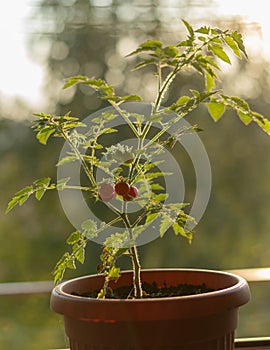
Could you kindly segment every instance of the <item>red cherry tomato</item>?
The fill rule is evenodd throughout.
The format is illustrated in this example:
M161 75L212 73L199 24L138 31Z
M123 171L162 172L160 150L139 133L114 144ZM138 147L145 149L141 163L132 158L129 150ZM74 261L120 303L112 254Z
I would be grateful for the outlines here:
M133 186L131 186L129 191L128 194L124 195L123 194L123 198L125 201L129 201L133 200L133 199L138 197L138 191L137 187Z
M126 182L123 181L121 182L116 183L114 188L116 193L123 196L129 193L130 187L130 185Z

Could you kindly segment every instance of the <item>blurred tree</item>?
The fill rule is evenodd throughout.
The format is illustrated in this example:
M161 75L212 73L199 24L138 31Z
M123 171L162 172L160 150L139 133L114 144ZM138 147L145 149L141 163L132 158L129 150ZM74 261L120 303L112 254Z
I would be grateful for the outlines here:
M153 82L149 81L149 72L143 72L143 80L141 72L127 75L130 69L129 61L124 56L133 50L141 42L152 37L167 40L176 35L177 30L183 33L183 27L180 22L181 18L185 17L191 12L194 5L193 1L182 0L169 2L154 0L139 1L129 0L104 0L100 1L94 0L42 0L33 16L32 23L35 30L30 42L30 47L35 55L44 57L44 50L40 48L46 43L48 49L45 56L48 74L44 93L51 97L53 106L58 114L69 110L83 117L103 106L88 88L79 87L62 94L63 80L70 76L78 74L105 78L121 92L129 91L131 93L139 91L143 97L150 94L153 87ZM200 4L200 10L208 6L213 2L202 0Z
M154 78L151 71L143 70L127 74L134 62L124 57L141 42L150 38L158 38L166 42L180 40L185 34L180 18L188 19L194 26L209 23L225 28L243 29L244 23L215 17L215 12L211 6L216 1L198 0L44 0L37 2L30 22L31 34L29 40L29 47L33 56L40 59L47 69L44 93L50 101L49 110L60 114L69 111L82 118L107 105L97 100L89 89L79 88L62 91L63 80L75 74L105 78L122 93L137 93L150 100L154 85ZM270 188L269 184L270 164L264 160L269 148L269 138L252 126L244 128L237 119L229 114L215 125L208 116L204 108L190 118L204 129L200 135L209 155L212 169L213 181L212 195L206 212L196 229L194 243L190 246L169 232L162 240L157 240L141 248L143 267L174 266L187 266L217 268L231 268L269 265L269 233L270 228L269 205ZM55 164L62 146L56 138L45 148L37 143L28 123L9 121L5 109L0 107L0 179L1 187L0 208L1 212L0 229L1 250L0 255L0 281L49 279L54 264L63 251L63 241L73 229L61 209L56 192L45 194L48 198L37 205L31 200L24 206L11 212L8 217L4 215L6 204L15 191L46 175L56 177ZM260 57L251 57L249 63L241 62L230 75L226 72L225 89L228 94L239 94L248 99L252 107L267 116L270 90L269 64ZM202 80L188 72L181 81L176 81L171 93L180 94L188 92L190 79L198 89ZM86 265L80 268L76 273L94 273L100 247L91 243L89 248L91 252ZM187 186L186 191L194 193L195 178L190 167L186 167L190 161L181 154L180 159ZM11 329L9 337L0 340L0 345L10 349L17 348L17 343L23 350L22 337L16 340ZM7 315L10 311L8 304L2 301L1 309L4 320L0 318L1 329L8 329ZM21 305L16 317L14 310L13 323L17 318L20 325L24 322L21 316L25 314L27 306ZM43 347L49 337L42 335L40 342L36 341L32 349ZM29 342L35 330L31 329L31 336L25 342L25 350L31 350ZM246 325L245 336L250 335L251 325ZM18 108L15 113L22 114L22 108ZM53 347L56 343L51 343L46 347ZM59 347L66 346L59 341Z

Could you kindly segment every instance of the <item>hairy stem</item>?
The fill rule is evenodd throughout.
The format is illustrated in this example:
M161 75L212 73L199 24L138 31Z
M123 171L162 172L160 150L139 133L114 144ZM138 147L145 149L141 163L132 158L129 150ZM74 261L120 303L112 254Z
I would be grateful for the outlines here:
M135 246L134 246L130 248L130 252L132 260L133 270L133 278L134 294L135 298L142 298L143 294L142 288L140 275L141 269L141 267L138 255L137 247Z

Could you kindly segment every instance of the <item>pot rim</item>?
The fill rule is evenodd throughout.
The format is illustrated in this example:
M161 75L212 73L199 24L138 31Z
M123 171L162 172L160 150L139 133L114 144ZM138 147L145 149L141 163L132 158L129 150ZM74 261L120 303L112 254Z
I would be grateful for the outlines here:
M156 269L142 269L141 271L143 274L161 272L192 272L205 274L213 274L222 276L226 276L230 277L235 280L235 284L228 287L222 288L222 289L200 294L183 296L163 297L152 298L132 299L100 299L88 297L73 295L65 291L65 287L71 283L79 282L83 280L87 280L90 278L100 277L103 278L103 276L98 274L88 275L77 277L63 282L54 287L54 290L58 293L68 298L85 299L93 301L95 300L100 301L107 303L134 303L135 300L140 303L157 301L161 302L165 299L169 300L172 299L187 299L194 298L198 299L203 298L211 298L215 295L223 294L232 292L240 287L244 286L248 283L244 278L238 275L229 272L216 270L206 269L180 268L160 268ZM128 274L132 274L132 270L126 270L121 272L121 276Z
M226 280L226 287L222 289L211 292L196 295L156 298L132 299L99 299L73 295L65 290L82 281L85 282L89 279L102 278L102 275L91 275L80 277L63 282L54 288L51 295L51 308L58 313L86 320L91 320L95 322L112 322L124 320L139 320L174 319L178 319L180 314L182 318L190 318L195 313L198 317L207 314L215 314L236 308L248 302L250 298L250 294L248 285L245 279L237 275L231 273L213 270L195 269L185 269L165 268L161 269L150 269L142 270L142 280L145 280L147 275L151 276L152 282L159 273L163 276L169 276L169 274L181 274L207 276L214 275L219 281ZM132 271L123 271L121 275L130 278Z

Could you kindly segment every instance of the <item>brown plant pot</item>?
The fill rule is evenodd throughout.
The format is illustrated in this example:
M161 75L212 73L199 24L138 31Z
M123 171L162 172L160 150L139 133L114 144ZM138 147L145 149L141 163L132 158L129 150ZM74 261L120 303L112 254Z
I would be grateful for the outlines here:
M157 270L143 270L141 274L142 281L151 282L155 281L162 286L165 280L168 285L176 285L180 283L195 284L205 283L207 287L217 290L204 294L199 294L190 296L132 300L110 299L97 299L70 295L74 292L81 293L101 288L103 281L102 276L98 275L87 276L64 282L54 288L51 297L51 308L56 312L64 315L66 333L69 338L71 350L225 350L233 350L234 332L237 326L238 318L238 307L248 302L250 297L249 287L244 279L236 275L215 271L187 269L159 269ZM127 271L122 274L116 285L121 286L132 283L132 272Z

